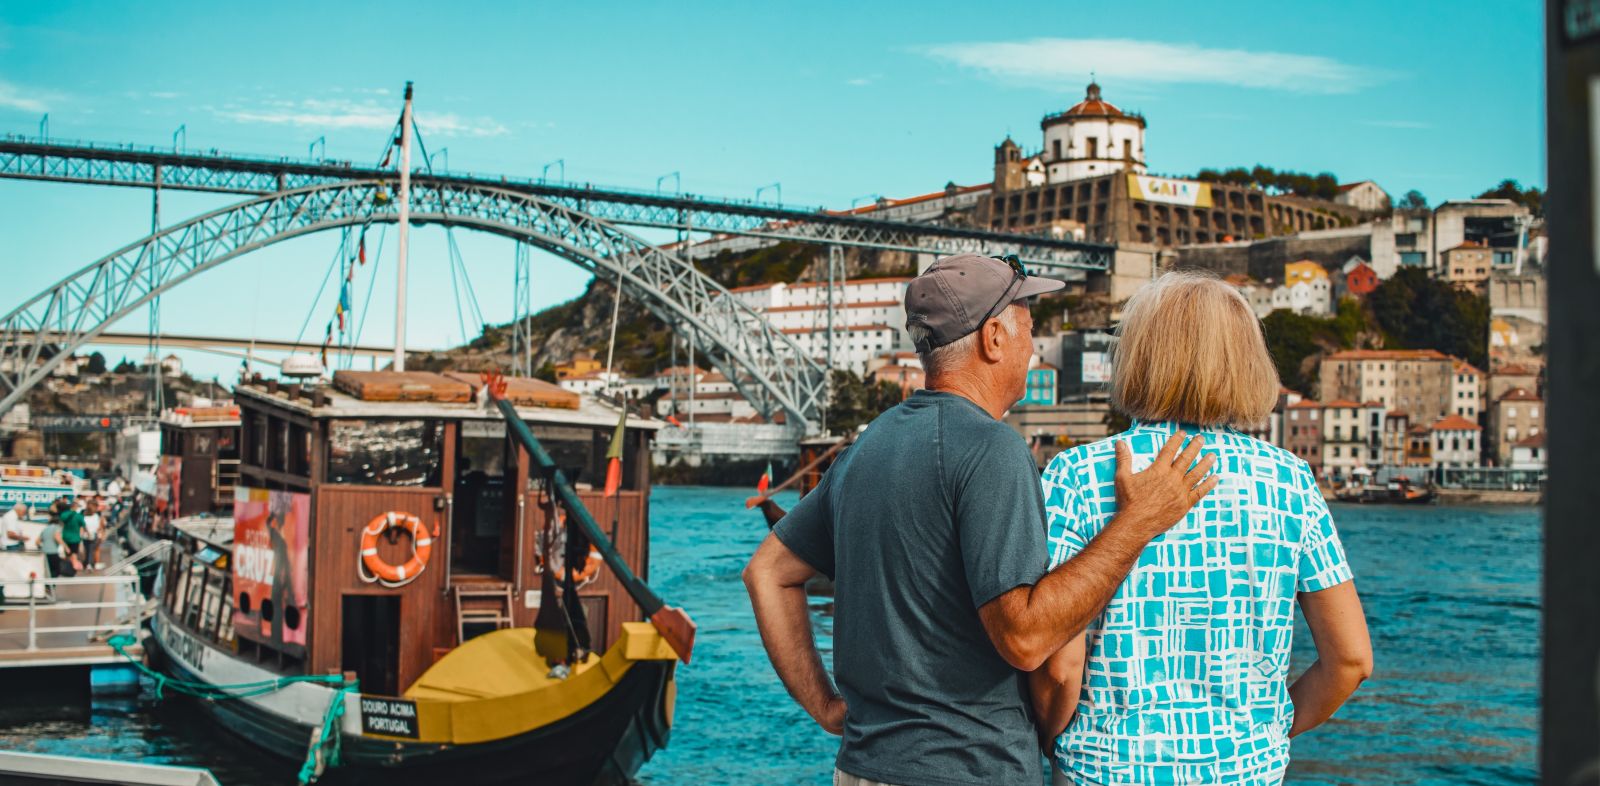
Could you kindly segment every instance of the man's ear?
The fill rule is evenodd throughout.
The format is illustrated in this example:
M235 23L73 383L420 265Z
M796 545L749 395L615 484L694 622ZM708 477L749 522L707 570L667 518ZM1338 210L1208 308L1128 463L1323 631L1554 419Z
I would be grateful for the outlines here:
M980 356L986 363L999 363L1004 356L1004 346L1005 330L998 319L991 318L981 325L978 332L978 349Z

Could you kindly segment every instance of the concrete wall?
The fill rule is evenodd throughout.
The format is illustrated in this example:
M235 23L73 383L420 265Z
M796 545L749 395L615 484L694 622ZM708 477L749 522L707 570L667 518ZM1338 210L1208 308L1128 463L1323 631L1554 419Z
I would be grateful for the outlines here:
M1302 233L1298 235L1247 242L1182 246L1176 248L1175 267L1208 269L1223 275L1242 273L1261 280L1283 281L1285 263L1308 259L1318 262L1333 275L1341 275L1339 269L1352 255L1372 260L1372 226L1364 226Z

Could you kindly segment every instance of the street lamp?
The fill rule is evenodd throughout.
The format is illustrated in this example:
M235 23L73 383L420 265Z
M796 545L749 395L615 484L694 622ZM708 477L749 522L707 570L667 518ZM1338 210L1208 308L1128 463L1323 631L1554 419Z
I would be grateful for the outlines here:
M657 193L662 193L662 182L670 178L674 180L675 186L675 193L681 193L681 179L679 171L674 171L661 176L656 179L656 189Z
M775 182L771 184L757 188L755 198L758 203L761 199L761 194L767 190L775 190L777 195L777 204L782 205L782 191L780 182Z
M175 131L173 135L173 148L175 153L182 152L186 149L186 124L181 124ZM182 141L180 146L180 137Z
M428 165L430 172L433 170L433 158L443 156L444 165L440 171L448 171L448 147L440 149L436 152L428 156Z
M320 136L308 146L308 157L317 158L315 151L319 142L322 146L322 154L321 159L326 159L326 140L325 136Z
M565 182L564 158L544 164L540 176L541 181L545 180L549 169L553 166L558 168L559 173L558 178L560 182Z

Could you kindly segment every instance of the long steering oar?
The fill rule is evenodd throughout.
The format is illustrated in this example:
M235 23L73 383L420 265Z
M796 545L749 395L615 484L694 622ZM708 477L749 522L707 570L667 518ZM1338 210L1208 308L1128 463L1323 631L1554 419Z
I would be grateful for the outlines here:
M556 498L568 512L570 521L575 521L630 596L638 605L684 663L689 663L697 627L681 608L668 606L650 587L637 577L596 522L562 473L506 397L506 382L501 374L484 374L483 380L490 396L495 402L517 440L529 453L534 464L548 479Z
M842 450L853 442L854 434L843 437L826 451L809 463L792 474L787 480L775 487L771 488L765 493L747 498L746 503L746 509L753 508L768 500L779 492L788 489L800 481L803 477Z

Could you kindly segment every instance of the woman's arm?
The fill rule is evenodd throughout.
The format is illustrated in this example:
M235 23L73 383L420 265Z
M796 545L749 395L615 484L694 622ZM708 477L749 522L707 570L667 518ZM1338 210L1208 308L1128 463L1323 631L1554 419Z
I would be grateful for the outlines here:
M1288 736L1293 737L1317 727L1331 717L1335 712L1373 671L1373 655L1363 610L1353 582L1347 581L1324 590L1298 594L1298 602L1310 629L1318 655L1317 661L1293 683L1289 690L1294 709L1293 723Z
M1065 730L1075 712L1079 700L1086 656L1085 634L1081 632L1046 660L1042 666L1028 675L1030 690L1036 714L1042 749L1049 753L1051 742Z

